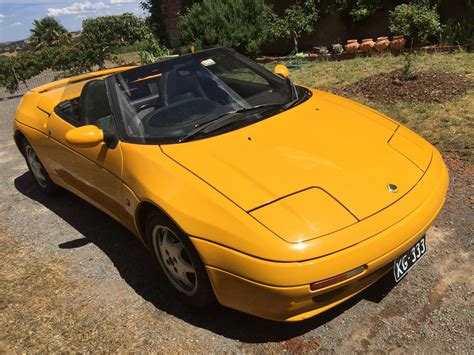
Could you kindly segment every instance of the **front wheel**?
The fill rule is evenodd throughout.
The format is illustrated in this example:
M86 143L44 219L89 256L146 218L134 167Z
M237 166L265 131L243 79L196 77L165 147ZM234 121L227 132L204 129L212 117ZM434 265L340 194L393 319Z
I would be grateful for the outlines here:
M40 189L44 192L50 194L57 192L58 186L51 180L49 176L30 143L24 138L22 142L22 147L25 158L27 165L35 180Z
M148 244L159 264L163 272L173 287L179 294L184 301L198 307L202 307L213 303L215 299L205 268L200 258L188 237L173 223L159 213L151 213L148 217L146 223L146 233Z

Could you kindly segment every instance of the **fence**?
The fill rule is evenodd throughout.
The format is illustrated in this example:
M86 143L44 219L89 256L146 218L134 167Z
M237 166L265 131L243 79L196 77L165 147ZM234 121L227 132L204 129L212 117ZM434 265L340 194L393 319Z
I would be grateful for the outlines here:
M0 101L6 100L8 99L20 97L26 93L30 89L36 88L37 87L51 82L55 80L60 76L61 72L55 72L48 69L39 75L32 78L26 81L26 83L20 82L16 91L12 93L5 88L0 86Z

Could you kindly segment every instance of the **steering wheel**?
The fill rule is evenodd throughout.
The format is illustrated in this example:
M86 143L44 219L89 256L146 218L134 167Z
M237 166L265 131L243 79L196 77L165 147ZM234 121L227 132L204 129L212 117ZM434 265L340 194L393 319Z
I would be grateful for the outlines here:
M216 106L216 104L210 100L202 98L192 98L184 100L151 111L147 113L142 117L141 121L145 129L155 129L159 126L162 129L169 129L167 127L188 125L193 123L196 119L200 119L200 115L208 113L214 110ZM159 122L153 122L155 117L159 118ZM189 113L189 111L193 112L194 114Z

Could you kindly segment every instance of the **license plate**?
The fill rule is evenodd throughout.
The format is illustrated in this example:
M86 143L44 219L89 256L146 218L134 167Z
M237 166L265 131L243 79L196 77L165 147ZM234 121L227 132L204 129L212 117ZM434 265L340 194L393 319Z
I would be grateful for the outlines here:
M394 277L396 282L399 282L407 273L418 261L426 252L425 236L423 236L414 246L407 251L394 261L394 266L393 271Z

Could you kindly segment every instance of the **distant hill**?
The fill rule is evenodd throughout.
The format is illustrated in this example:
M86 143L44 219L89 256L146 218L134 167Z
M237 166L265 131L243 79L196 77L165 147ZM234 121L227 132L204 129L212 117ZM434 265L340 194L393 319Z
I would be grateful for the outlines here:
M31 50L33 49L31 45L29 43L29 39L25 39L23 40L14 41L6 42L0 42L0 55L14 55L15 53L24 51ZM77 40L81 33L81 31L73 31L75 32L71 32L73 40Z
M31 49L31 47L29 44L27 39L23 40L13 41L0 43L0 54L5 54L10 53L12 54L16 52L25 51Z

